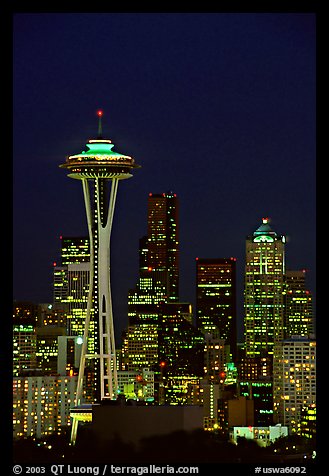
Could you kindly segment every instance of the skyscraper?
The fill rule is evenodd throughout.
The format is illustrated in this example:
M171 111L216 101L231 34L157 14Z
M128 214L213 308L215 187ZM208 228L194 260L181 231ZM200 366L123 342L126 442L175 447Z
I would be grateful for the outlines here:
M224 339L226 344L230 346L230 352L234 362L236 358L237 325L236 322L236 262L235 258L218 258L206 259L196 258L196 321L197 327L205 333L212 334L214 338Z
M168 193L156 194L150 193L148 199L147 234L147 240L146 247L142 248L146 254L145 261L149 270L156 274L165 287L168 301L178 301L179 297L179 244L178 199L175 193L169 192Z
M147 235L141 238L139 244L139 278L135 289L130 290L128 296L128 317L129 325L127 330L124 334L123 363L131 370L138 369L143 365L154 370L158 392L157 396L160 403L182 403L182 396L191 378L195 380L202 370L203 334L198 331L193 324L192 304L179 302L179 221L178 198L174 192L159 194L150 193L148 197L147 228Z
M285 304L284 321L285 337L288 338L294 336L308 336L314 333L312 303L312 295L310 291L306 289L305 270L299 270L297 271L286 271L285 278L286 289L285 292Z
M278 234L271 229L268 218L263 218L261 226L246 239L245 283L244 287L245 331L245 343L246 357L263 357L272 356L274 343L281 340L284 336L284 285L285 263L285 237Z
M76 401L79 406L81 398L86 358L94 358L97 363L97 379L98 401L116 398L118 386L115 349L115 341L110 280L110 240L115 204L119 181L130 178L132 169L139 167L132 157L113 151L114 144L110 140L102 138L102 126L101 121L102 111L98 111L99 121L98 138L89 140L86 146L86 150L74 155L68 156L65 163L60 166L67 169L69 177L81 180L84 196L88 227L90 250L90 269L88 301L78 380ZM95 335L95 352L91 355L87 353L91 313L92 306L94 306L97 331ZM74 420L71 439L75 440L77 428L77 420Z

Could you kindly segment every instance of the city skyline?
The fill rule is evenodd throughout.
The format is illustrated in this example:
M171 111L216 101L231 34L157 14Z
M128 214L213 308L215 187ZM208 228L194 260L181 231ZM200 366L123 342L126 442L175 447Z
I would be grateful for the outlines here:
M116 285L113 289L115 319L123 328L126 324L127 292L134 286L138 273L138 242L146 232L146 201L149 193L176 192L180 202L180 300L195 302L195 258L237 258L237 292L240 297L239 320L243 318L241 305L245 238L259 226L262 217L269 216L274 231L287 236L287 267L293 270L308 269L310 291L315 294L315 14L251 14L25 14L19 13L14 18L14 299L48 302L52 295L52 263L58 259L60 246L59 236L82 236L87 234L80 187L67 183L58 168L68 154L75 152L97 132L97 109L104 109L103 135L112 139L124 153L131 153L142 168L133 184L123 184L122 196L118 199L112 246ZM74 41L75 30L88 31L88 35L81 34L79 43ZM51 38L46 34L50 23L53 27ZM110 67L106 65L105 51L110 56ZM99 69L103 74L89 74Z

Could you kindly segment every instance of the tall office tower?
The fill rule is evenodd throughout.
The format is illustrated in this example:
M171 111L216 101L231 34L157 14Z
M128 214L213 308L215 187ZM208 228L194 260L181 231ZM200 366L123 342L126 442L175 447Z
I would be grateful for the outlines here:
M245 281L244 287L245 331L245 341L246 357L263 357L272 356L274 343L281 340L284 336L283 332L284 318L284 285L285 263L285 237L279 235L271 229L268 218L263 218L261 226L251 235L246 238L246 246Z
M212 334L214 338L224 339L226 344L230 346L230 353L234 362L236 358L237 332L236 313L236 258L230 258L206 259L196 258L196 321L197 327L205 333Z
M178 301L179 297L179 225L178 218L179 210L178 199L175 193L169 192L170 193L156 194L150 193L148 199L147 235L148 240L143 249L146 259L148 269L155 273L165 287L168 301Z
M274 368L273 397L274 423L288 426L291 433L300 433L301 429L302 413L302 409L311 405L316 404L316 340L296 336L276 343L274 349Z
M312 303L312 296L310 291L306 289L305 282L305 273L304 269L299 271L286 271L285 278L286 289L285 294L285 308L284 319L285 337L288 338L294 336L308 336L314 333Z
M138 166L132 157L113 151L114 144L110 140L102 138L102 126L101 121L102 111L98 111L99 121L98 138L89 140L84 151L67 157L66 162L60 166L68 170L68 177L81 180L84 196L88 227L90 250L90 269L88 302L78 381L76 403L80 404L82 392L86 359L93 358L97 363L97 394L94 400L116 399L118 386L115 347L115 341L110 278L110 240L116 199L119 181L132 177L131 171ZM91 354L87 353L92 307L93 305L97 331L95 333L95 352ZM75 418L72 430L72 442L75 442L78 420Z

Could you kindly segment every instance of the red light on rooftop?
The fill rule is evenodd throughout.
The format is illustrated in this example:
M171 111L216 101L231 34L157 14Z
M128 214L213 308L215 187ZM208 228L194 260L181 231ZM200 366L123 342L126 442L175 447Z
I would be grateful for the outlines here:
M194 259L199 260L199 258L197 257Z
M56 267L57 265L57 263L55 262L53 262L53 266Z
M151 193L149 193L149 197L150 197L154 194Z
M102 110L98 110L97 113L97 114L100 118L101 116L102 118L103 112Z

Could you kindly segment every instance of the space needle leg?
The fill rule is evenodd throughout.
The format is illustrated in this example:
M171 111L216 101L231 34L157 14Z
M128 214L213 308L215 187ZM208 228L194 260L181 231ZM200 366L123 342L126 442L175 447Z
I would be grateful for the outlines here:
M116 355L115 340L114 327L113 312L111 290L111 271L109 266L109 286L108 290L109 302L109 313L108 318L106 321L106 332L109 337L107 349L107 352L109 356L107 365L108 367L108 378L111 383L112 388L110 393L115 399L117 395L118 385L117 368ZM114 212L117 193L119 181L118 179L113 179L112 184L109 208L109 214L107 224L109 235L111 234Z
M90 204L90 194L87 179L82 179L82 183L86 210L90 247L90 260L89 283L88 297L86 315L83 340L81 352L79 369L75 403L76 406L80 405L83 388L83 383L85 366L85 362L87 349L92 303L93 292L94 260L93 240L92 229L92 216ZM71 444L75 444L78 426L78 419L73 419L71 434Z

